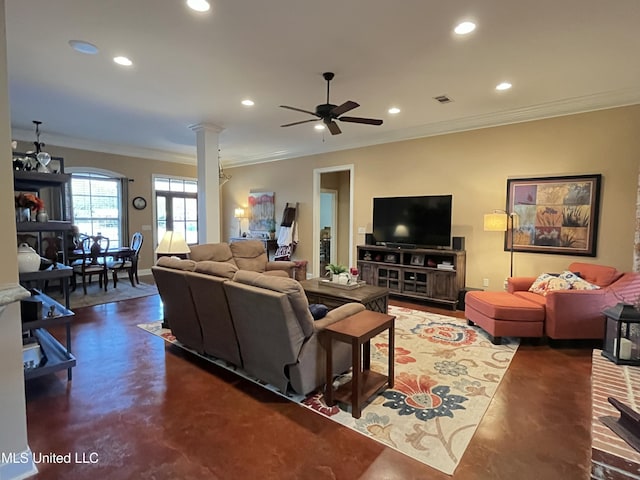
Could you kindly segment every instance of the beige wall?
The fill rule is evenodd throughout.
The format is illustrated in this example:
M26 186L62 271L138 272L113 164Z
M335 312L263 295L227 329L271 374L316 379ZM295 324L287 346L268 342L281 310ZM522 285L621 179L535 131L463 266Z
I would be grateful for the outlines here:
M603 175L602 195L597 258L558 255L515 253L514 275L534 275L546 271L556 271L576 260L612 265L622 270L632 269L637 182L640 154L640 105L419 139L275 162L225 169L233 178L222 187L222 240L237 235L237 222L232 211L240 205L246 208L249 190L275 191L277 222L286 202L299 202L298 222L300 242L293 258L312 260L312 183L313 169L354 164L354 244L364 244L364 236L356 233L359 226L371 231L373 196L454 194L453 235L466 237L468 286L480 287L484 278L489 278L489 289L499 290L509 271L509 253L503 251L503 234L482 231L483 214L506 206L506 178L598 173ZM140 211L130 208L130 231L142 230L143 225L152 225L151 179L153 173L195 178L196 166L46 146L52 154L63 156L67 166L85 166L115 171L135 180L130 186L130 198L140 195L150 200L147 209ZM153 261L153 241L147 241L150 231L146 231L141 268L149 268ZM244 219L243 231L248 228Z
M0 453L10 454L23 452L28 449L27 439L24 379L22 359L21 325L18 305L14 303L0 313ZM8 97L4 4L4 0L0 0L0 26L3 30L0 34L0 142L3 161L0 164L0 218L3 226L0 230L0 245L13 247L0 249L0 285L18 284L17 253L12 249L15 244L16 230L13 202L13 177L11 164L10 129L10 119ZM15 466L7 465L5 470L0 461L0 478L4 471L15 474Z
M354 236L356 245L364 243L364 236L356 233L359 226L371 231L373 196L453 194L453 235L466 237L468 286L481 287L483 278L489 278L489 289L499 290L509 272L509 253L503 251L503 234L483 231L483 215L506 206L506 178L601 173L603 178L597 258L545 254L515 253L514 275L534 275L548 271L559 271L575 260L611 265L622 270L631 270L633 257L636 195L640 153L640 106L627 107L471 131L274 162L227 169L234 176L223 188L223 219L232 218L235 205L245 204L249 189L258 188L276 192L276 212L281 212L285 201L300 201L299 230L300 242L294 258L312 260L312 172L316 168L351 164L355 165Z
M196 165L190 165L103 153L46 145L46 150L52 155L64 158L65 168L74 167L86 167L111 171L124 176L133 181L129 183L129 228L130 234L139 230L144 234L144 242L141 252L139 269L149 269L153 265L155 244L152 237L152 230L147 230L143 227L153 228L152 175L156 174L192 178L197 178ZM131 200L137 196L143 196L147 201L147 207L143 210L136 210L131 205ZM33 150L33 145L26 142L19 142L18 151ZM43 140L45 135L40 135Z

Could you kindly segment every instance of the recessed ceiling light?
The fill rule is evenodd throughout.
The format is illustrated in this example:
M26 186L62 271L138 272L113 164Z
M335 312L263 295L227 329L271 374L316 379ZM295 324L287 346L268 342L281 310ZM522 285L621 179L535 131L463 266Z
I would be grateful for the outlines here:
M123 56L117 56L113 58L114 62L122 66L130 66L134 63L128 58Z
M240 103L245 106L253 106L255 102L249 99L245 99Z
M470 33L475 30L476 26L476 24L472 22L468 21L464 21L456 26L454 29L454 32L459 35L465 35Z
M324 130L325 128L326 127L322 124L317 124L313 127L317 130Z
M206 0L187 0L186 4L187 2L188 7L196 11L201 12L205 12L209 10L210 9L210 5L208 1Z
M396 107L393 107L388 110L388 113L393 115L396 114L400 113L401 110L400 109Z
M80 40L71 40L67 43L75 50L81 53L86 54L97 54L99 51L98 47L88 42Z
M496 86L495 89L499 91L503 91L512 88L512 84L508 82L502 82Z

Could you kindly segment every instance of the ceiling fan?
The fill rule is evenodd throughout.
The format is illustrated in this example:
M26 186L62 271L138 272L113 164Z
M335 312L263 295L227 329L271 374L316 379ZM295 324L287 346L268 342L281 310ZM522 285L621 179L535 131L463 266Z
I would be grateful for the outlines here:
M283 108L309 114L318 118L300 121L282 125L280 127L287 127L320 120L327 126L332 135L340 134L341 130L335 120L346 122L373 125L380 125L384 122L380 119L345 116L342 115L360 106L357 102L347 101L339 106L329 103L330 82L334 77L334 73L330 72L326 72L322 74L327 83L327 96L326 103L317 105L314 112L290 106L280 105Z

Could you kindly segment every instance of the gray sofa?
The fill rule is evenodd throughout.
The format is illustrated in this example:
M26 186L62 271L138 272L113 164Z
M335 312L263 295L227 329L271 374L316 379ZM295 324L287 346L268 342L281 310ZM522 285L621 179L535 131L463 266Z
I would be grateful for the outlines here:
M241 270L227 262L184 260L162 256L152 270L164 306L165 318L178 341L202 354L214 356L244 369L247 373L273 385L283 392L291 391L305 395L324 384L326 353L321 343L321 332L327 326L365 309L360 303L350 303L332 310L322 319L314 321L303 289L299 282L291 278ZM351 347L340 342L333 347L334 374L341 374L351 367Z

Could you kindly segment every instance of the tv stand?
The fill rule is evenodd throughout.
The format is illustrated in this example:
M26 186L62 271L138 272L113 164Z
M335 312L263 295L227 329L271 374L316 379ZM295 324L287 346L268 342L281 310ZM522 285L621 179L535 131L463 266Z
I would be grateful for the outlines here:
M457 250L432 248L420 248L405 245L398 247L392 247L388 242L386 246L372 245L361 245L357 247L357 264L361 277L367 284L389 288L392 295L444 304L455 310L457 304L459 291L465 287L466 258L466 252Z

